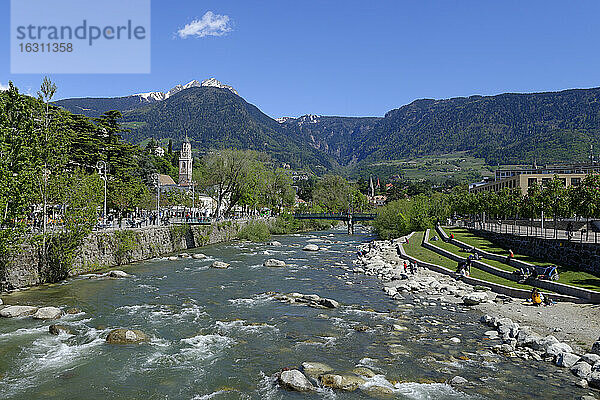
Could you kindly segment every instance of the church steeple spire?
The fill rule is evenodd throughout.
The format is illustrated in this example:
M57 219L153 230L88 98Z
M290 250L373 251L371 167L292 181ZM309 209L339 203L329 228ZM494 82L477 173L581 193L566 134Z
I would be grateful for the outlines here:
M192 177L192 167L193 161L191 149L191 145L186 131L184 140L179 157L179 185L183 186L187 186L191 183Z

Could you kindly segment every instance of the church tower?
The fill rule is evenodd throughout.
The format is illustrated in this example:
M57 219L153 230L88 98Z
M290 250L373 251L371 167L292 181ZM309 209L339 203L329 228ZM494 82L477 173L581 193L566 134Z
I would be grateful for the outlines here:
M187 133L185 139L182 145L181 151L179 157L179 186L187 186L191 184L192 178L192 166L193 162L191 148L191 146Z

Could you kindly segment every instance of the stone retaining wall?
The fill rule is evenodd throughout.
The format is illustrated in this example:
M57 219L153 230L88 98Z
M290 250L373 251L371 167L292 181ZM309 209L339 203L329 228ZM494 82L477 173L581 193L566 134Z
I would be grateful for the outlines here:
M209 225L150 227L115 231L95 232L86 237L73 262L70 275L77 275L148 259L192 248L233 240L247 221L225 221ZM0 291L12 290L50 282L47 276L52 275L39 266L39 247L33 246L25 246L21 252L13 255L0 281ZM266 223L272 223L271 219Z

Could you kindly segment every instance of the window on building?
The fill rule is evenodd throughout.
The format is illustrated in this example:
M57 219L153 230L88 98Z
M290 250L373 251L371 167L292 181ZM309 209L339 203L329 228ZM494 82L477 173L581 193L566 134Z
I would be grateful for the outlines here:
M549 178L542 178L542 185L545 185L550 182L551 179Z
M581 183L581 178L571 178L571 185L574 186L579 186Z
M534 186L532 185L537 184L537 178L528 178L528 186Z

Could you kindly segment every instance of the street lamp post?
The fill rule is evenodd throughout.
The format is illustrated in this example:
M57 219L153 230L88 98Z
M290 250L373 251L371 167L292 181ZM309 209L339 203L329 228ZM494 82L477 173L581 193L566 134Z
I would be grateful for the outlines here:
M160 224L160 181L158 172L153 174L153 179L156 183L157 187L157 215L159 226Z
M192 186L192 192L193 196L192 201L192 218L194 218L195 208L195 187L196 183L193 181L191 182Z
M98 172L101 178L104 182L104 192L103 213L103 222L106 222L107 214L107 165L105 161L98 161L96 166L98 170Z

